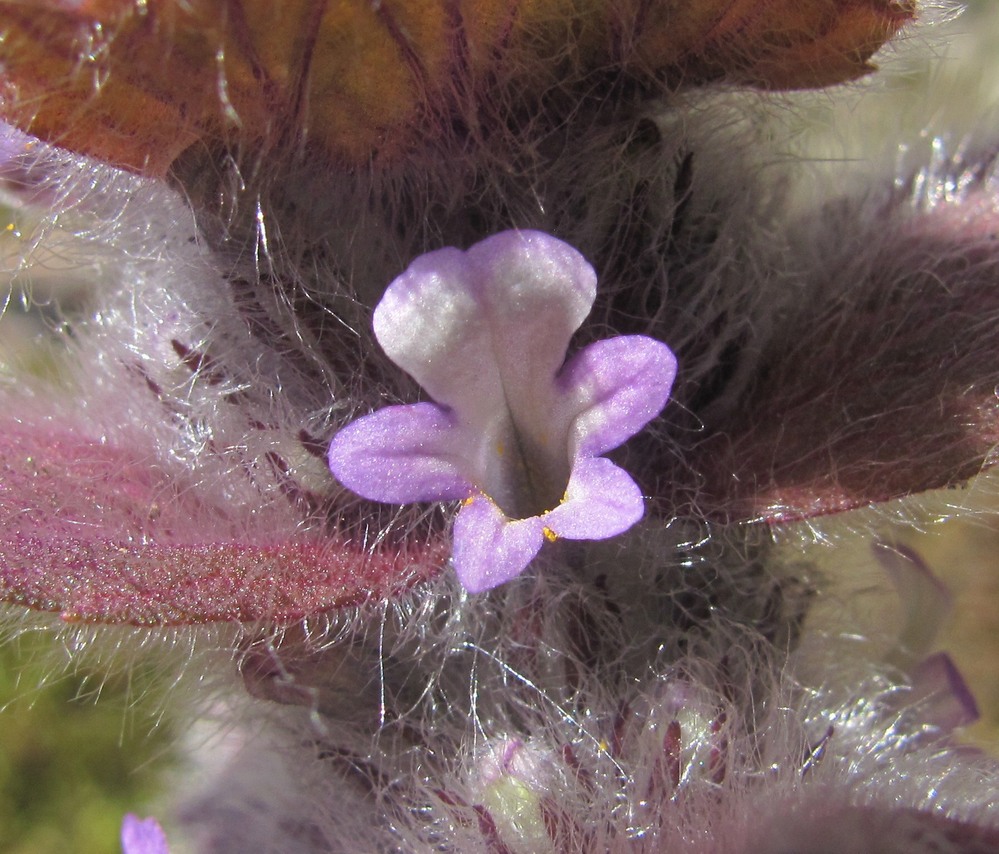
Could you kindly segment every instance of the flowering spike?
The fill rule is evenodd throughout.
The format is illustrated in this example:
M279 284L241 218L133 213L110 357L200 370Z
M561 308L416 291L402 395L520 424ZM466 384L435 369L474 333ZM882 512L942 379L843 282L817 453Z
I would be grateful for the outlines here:
M420 257L390 285L374 313L374 333L387 354L431 395L433 402L390 407L353 422L335 436L328 451L331 471L344 485L366 498L390 503L466 499L455 521L453 559L460 580L471 593L487 590L522 573L546 541L606 539L626 531L642 517L645 507L639 488L628 474L601 456L637 433L665 407L676 372L676 359L665 343L643 336L624 336L592 343L566 363L565 351L596 297L596 274L582 256L567 244L541 232L511 231L494 235L464 252L449 247Z

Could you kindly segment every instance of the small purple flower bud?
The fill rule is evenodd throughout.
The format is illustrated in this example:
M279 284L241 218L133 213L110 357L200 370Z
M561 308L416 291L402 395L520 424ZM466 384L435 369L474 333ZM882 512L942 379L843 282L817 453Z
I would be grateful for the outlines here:
M121 839L123 854L169 854L165 834L155 818L140 819L136 815L129 813L123 819L121 831Z

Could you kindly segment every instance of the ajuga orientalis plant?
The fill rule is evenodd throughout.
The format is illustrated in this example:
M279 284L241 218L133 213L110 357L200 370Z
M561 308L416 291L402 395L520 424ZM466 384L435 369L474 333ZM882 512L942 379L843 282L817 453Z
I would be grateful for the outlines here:
M954 739L977 709L954 663L929 645L947 596L918 552L871 536L871 572L898 587L898 631L811 620L834 580L778 544L817 532L830 515L870 520L870 507L965 483L992 462L999 433L999 112L990 111L952 137L921 130L824 165L801 157L806 113L822 103L860 103L920 49L943 51L953 9L901 0L668 0L586 3L563 0L384 0L380 3L136 0L0 2L0 174L17 244L12 288L68 252L89 280L85 307L59 315L64 364L52 380L5 378L0 433L0 585L10 634L37 625L116 651L181 644L189 651L178 706L219 723L226 745L191 744L192 777L153 819L125 816L121 841L126 852L650 852L999 851L999 764Z

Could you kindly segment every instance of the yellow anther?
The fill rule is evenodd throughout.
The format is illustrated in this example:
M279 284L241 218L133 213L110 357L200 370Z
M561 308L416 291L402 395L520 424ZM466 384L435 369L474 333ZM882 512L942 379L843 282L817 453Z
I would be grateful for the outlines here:
M543 533L546 539L551 542L555 542L558 538L558 534L546 525L543 529Z

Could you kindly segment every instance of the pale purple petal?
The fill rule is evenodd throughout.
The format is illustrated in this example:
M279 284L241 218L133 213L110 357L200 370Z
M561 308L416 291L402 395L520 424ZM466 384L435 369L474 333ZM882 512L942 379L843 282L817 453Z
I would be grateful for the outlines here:
M456 573L463 586L471 593L478 593L493 588L519 575L537 554L543 544L545 523L540 516L519 520L510 520L488 497L477 493L460 510L454 522L452 555Z
M123 819L121 831L121 841L123 854L169 854L165 835L155 818L140 819L133 814L127 814Z
M420 384L436 402L454 409L469 428L501 418L513 421L519 429L531 432L540 414L550 411L553 377L563 361L570 338L588 314L596 294L596 274L582 256L570 246L544 233L529 231L507 231L485 239L464 253L450 247L418 257L389 287L374 313L374 333L388 356Z
M333 437L328 454L329 467L335 478L356 493L371 500L389 503L454 500L468 497L474 488L462 473L464 467L457 449L454 416L443 408L430 403L418 403L409 405L388 407L351 423Z
M590 310L596 294L596 274L579 252L556 238L534 231L508 231L486 239L464 252L450 247L420 257L390 285L374 313L374 331L387 355L427 391L435 402L384 410L348 426L335 437L328 452L331 471L346 486L366 498L392 503L469 498L454 524L453 561L460 580L471 593L489 589L522 573L548 538L605 539L627 530L644 515L644 501L637 485L622 469L597 455L620 445L658 415L666 403L676 372L676 359L664 343L639 335L593 343L566 364L564 351Z
M571 427L569 452L573 455L596 456L617 447L640 430L661 412L667 401L676 375L677 365L675 356L665 344L647 336L617 336L590 344L571 359L559 374L558 383L564 394L564 405L577 413Z
M598 540L616 536L636 524L644 514L644 501L640 490L629 474L605 457L579 459L573 469L563 502L557 507L541 517L545 525L560 537L576 540Z
M465 252L449 247L418 256L406 270L391 283L374 311L373 328L380 345L391 360L416 380L436 402L450 407L466 393L483 385L491 387L499 384L495 368L489 361L490 339L488 323L473 279L474 271Z
M516 422L520 423L522 411L534 414L537 403L546 411L550 408L551 383L562 364L571 338L590 312L596 293L596 273L582 255L567 244L545 233L508 231L483 240L468 251L468 257L474 264L493 339L493 354L499 365L505 393Z

